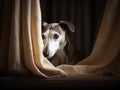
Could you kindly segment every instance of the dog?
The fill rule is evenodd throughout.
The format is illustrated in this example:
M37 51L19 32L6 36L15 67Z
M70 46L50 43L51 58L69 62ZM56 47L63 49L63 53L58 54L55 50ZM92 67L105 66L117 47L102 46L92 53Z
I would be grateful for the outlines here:
M71 39L71 33L75 31L75 27L71 22L65 21L61 21L58 23L52 23L48 24L47 22L43 22L42 27L42 37L44 46L43 53L44 57L46 57L53 65L57 66L63 64L67 64L71 65L75 64L80 61L80 53L78 49L73 43Z

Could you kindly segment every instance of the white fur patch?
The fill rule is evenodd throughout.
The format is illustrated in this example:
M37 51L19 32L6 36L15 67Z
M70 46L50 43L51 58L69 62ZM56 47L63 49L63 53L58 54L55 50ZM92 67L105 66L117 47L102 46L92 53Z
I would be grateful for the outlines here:
M66 43L65 37L65 33L67 32L63 31L59 26L59 28L61 31L61 33L56 32L58 31L52 30L47 29L49 30L45 30L47 31L42 34L43 36L44 34L43 44L44 42L44 52L48 53L50 54L46 57L49 59L53 57L57 51L58 50L62 47L65 46L65 41ZM55 34L59 35L59 38L55 39L54 36ZM46 51L45 52L45 50L46 50Z

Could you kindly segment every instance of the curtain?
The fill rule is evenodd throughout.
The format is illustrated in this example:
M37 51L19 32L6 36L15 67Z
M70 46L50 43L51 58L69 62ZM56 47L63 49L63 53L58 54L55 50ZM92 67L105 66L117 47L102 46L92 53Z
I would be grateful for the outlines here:
M14 73L18 73L22 74L22 73L26 75L30 73L34 73L36 75L44 77L54 76L58 76L65 75L65 73L61 70L57 68L54 67L47 59L43 57L42 53L43 45L41 35L41 13L39 0L2 0L0 4L4 6L2 7L1 12L1 20L2 22L0 28L0 69L1 73L7 72L6 73L8 74L12 72Z
M42 51L44 46L42 41L41 34L41 16L42 14L39 0L0 0L0 31L0 73L4 73L8 74L12 72L14 73L18 73L27 75L31 75L34 74L41 77L45 77L49 78L50 77L71 76L83 76L112 75L119 75L120 73L120 67L119 69L120 61L120 41L119 37L120 33L120 15L119 11L120 7L120 1L118 0L108 0L105 9L104 13L97 37L94 41L93 47L91 49L85 48L86 50L85 57L86 55L88 56L81 61L74 65L61 65L57 67L54 66L43 56ZM89 40L83 39L84 42L89 42ZM74 19L76 18L71 16L72 20L76 20ZM56 17L52 17L54 22ZM87 43L86 47L89 47L89 43L88 45ZM90 9L86 8L84 9L90 11L88 10ZM58 9L56 8L52 7L54 8L52 9ZM90 18L88 17L90 16L86 17L84 18ZM88 23L90 23L91 19ZM89 5L88 3L86 6ZM63 7L61 10L64 9ZM49 9L51 8L46 8ZM63 14L62 12L61 15ZM90 26L86 27L87 28ZM86 30L85 33L87 32ZM87 52L88 49L88 54Z

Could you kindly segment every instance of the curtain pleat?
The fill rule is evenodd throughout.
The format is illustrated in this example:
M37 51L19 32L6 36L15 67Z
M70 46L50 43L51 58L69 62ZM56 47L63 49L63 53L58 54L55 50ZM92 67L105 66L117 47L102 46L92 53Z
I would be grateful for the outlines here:
M11 15L12 13L11 19L10 38L9 52L8 63L8 69L11 70L16 71L20 71L21 69L21 63L20 58L21 60L20 53L20 1L18 1L14 0L14 3L11 5L13 5Z
M26 65L28 69L40 76L42 76L46 77L52 75L53 75L53 76L58 74L59 75L63 74L63 71L54 67L46 58L44 58L42 54L43 44L41 36L41 16L40 5L39 0L34 1L34 0L28 0L24 1L22 8L23 9L22 16L23 14L22 19L22 32L23 38L22 36L23 44L25 61L25 65Z

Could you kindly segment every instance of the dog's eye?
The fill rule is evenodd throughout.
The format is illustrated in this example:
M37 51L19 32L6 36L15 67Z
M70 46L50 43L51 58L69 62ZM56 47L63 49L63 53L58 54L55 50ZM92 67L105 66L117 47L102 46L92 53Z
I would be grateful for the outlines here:
M59 35L58 34L54 34L54 39L58 39L59 37Z
M46 36L42 35L42 39L45 39L45 37Z

